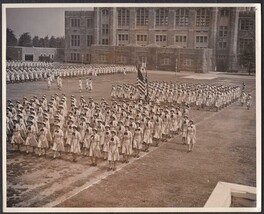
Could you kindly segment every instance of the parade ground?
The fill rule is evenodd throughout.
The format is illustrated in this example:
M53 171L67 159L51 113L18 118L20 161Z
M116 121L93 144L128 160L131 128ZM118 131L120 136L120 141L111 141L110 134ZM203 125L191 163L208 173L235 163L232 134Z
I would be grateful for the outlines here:
M255 76L221 73L198 74L194 73L178 73L158 71L148 71L148 81L160 81L214 83L219 84L240 86L244 80L246 93L252 93L253 100L251 109L247 111L246 106L241 106L239 100L218 112L190 109L190 116L194 121L197 131L197 142L192 152L187 153L187 147L181 143L181 134L157 147L152 147L148 153L142 152L140 158L131 158L129 164L117 162L117 171L107 172L108 162L101 159L96 167L91 167L90 157L78 156L77 162L72 162L70 154L63 154L61 159L52 160L52 151L48 151L47 157L35 155L10 151L10 145L8 145L6 166L7 174L7 207L145 207L203 207L216 185L220 181L234 183L256 187L256 129ZM89 93L85 91L79 93L78 82L79 78L69 78L63 79L63 91L58 91L56 83L52 84L51 90L48 90L46 81L41 81L11 84L7 84L7 99L20 100L25 96L29 98L35 95L39 97L46 95L48 99L55 93L63 93L68 97L75 95L78 101L81 95L87 100L90 96L99 101L103 97L109 103L112 84L132 83L136 82L137 73L130 73L126 75L118 74L93 77L93 91Z

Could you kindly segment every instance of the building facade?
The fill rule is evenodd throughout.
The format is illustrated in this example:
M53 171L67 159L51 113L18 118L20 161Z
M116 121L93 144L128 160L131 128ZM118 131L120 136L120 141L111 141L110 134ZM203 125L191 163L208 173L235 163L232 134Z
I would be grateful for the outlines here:
M125 64L137 64L145 61L148 69L171 70L183 71L206 72L214 70L220 71L233 70L238 70L239 64L239 56L241 43L243 39L245 44L249 36L244 32L252 32L252 22L254 25L254 11L250 8L138 8L94 8L94 11L65 11L65 62L92 63Z
M11 60L34 61L59 61L58 58L58 54L61 50L62 49L54 48L34 47L30 47L12 46L7 46L6 54L7 60Z

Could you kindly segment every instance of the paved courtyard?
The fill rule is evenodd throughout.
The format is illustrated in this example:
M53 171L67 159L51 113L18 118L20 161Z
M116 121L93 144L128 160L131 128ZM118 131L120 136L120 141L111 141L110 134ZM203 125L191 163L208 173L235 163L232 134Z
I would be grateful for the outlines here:
M61 159L53 160L51 151L46 157L40 158L36 155L7 151L7 207L143 207L203 207L218 181L237 183L256 187L256 118L255 95L255 76L230 75L218 73L201 74L187 73L176 73L150 71L148 75L149 80L215 83L241 86L243 80L246 85L246 92L252 92L253 98L253 106L249 111L237 102L219 112L200 111L191 109L190 116L197 125L197 143L192 153L187 153L187 147L181 144L181 135L157 147L152 147L149 153L145 153L138 159L134 159L128 164L118 163L118 170L114 172L107 172L108 162L100 160L97 167L90 167L90 158L80 156L76 163L70 162L70 156L65 154ZM90 95L86 92L78 93L78 79L63 79L63 92L69 97L73 94L79 98L82 94L86 100L92 96L96 101L103 97L109 102L112 84L125 83L136 83L136 73L125 75L111 75L99 76L94 79L94 89ZM57 91L56 84L52 85L50 92L45 81L34 82L13 84L7 85L7 99L20 99L24 96L30 97L34 95L41 96L45 94L48 98Z

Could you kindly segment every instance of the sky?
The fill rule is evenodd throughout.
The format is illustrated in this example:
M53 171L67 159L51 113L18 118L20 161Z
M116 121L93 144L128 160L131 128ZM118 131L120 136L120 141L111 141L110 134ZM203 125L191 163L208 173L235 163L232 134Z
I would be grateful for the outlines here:
M33 39L34 36L44 37L48 35L50 38L52 35L56 37L64 36L65 32L64 27L64 11L76 10L80 11L81 10L91 10L91 8L81 9L83 8L25 8L6 8L6 21L7 27L11 29L15 33L17 40L20 35L28 31Z

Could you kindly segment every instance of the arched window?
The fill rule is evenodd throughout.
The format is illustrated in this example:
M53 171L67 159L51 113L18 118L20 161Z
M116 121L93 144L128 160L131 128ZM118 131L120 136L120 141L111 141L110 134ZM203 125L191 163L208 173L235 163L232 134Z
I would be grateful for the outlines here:
M136 22L137 26L144 26L148 25L149 21L149 16L148 9L143 8L139 8L138 10L137 8L137 15L136 19L137 17Z
M189 25L189 9L181 8L180 8L176 10L175 13L175 25L178 26L185 26Z
M157 26L164 26L168 25L168 16L169 12L167 8L159 8L161 9L157 9L156 12L156 20L155 18L156 22L155 21L156 25Z
M128 26L129 24L129 10L124 8L120 8L119 10L118 8L118 26Z

